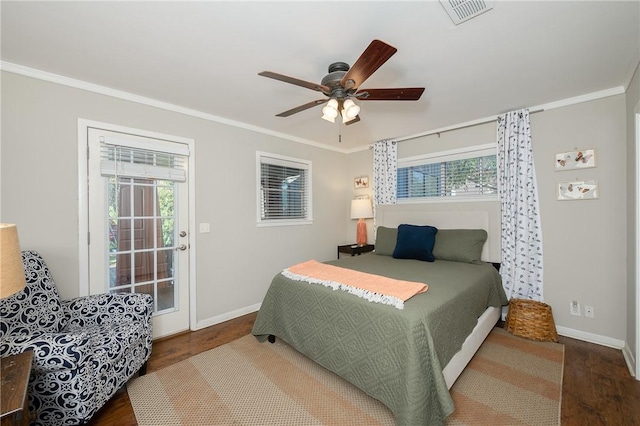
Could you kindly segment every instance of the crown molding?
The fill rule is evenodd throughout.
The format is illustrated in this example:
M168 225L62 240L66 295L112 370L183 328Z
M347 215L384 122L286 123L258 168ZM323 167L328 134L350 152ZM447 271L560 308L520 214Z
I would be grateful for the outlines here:
M591 101L600 99L625 93L625 88L622 86L618 86L612 88L594 92L574 97L556 101L529 108L532 110L540 109L545 111Z
M618 86L613 88L603 90L561 100L535 106L527 108L533 113L542 113L554 109L591 101L626 93L624 86ZM440 128L423 132L390 139L400 142L407 140L414 139L474 126L489 123L496 120L499 115L491 116ZM349 151L346 153L353 153L370 149L372 145L361 147Z
M323 149L346 154L354 153L370 149L370 145L352 149L341 149L317 142L233 120L200 111L115 89L83 81L5 61L0 61L0 70L55 83L112 97L190 116L231 126L312 146ZM531 107L530 110L542 112L550 110L626 93L624 85L616 87ZM485 123L496 120L498 115L483 118L397 138L399 140L408 140Z
M0 61L0 70L62 85L145 105L181 114L227 125L287 140L341 153L346 153L348 151L317 142L274 131L250 124L229 119L197 110L188 108L119 90L83 81L5 61Z

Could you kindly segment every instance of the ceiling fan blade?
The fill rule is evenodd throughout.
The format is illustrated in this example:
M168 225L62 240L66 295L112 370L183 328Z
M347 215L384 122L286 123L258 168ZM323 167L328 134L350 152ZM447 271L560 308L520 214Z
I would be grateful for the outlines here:
M360 121L360 118L358 114L354 119L349 121L346 123L344 124L348 126L349 125L356 123Z
M346 89L356 89L394 54L396 53L397 49L379 40L373 40L370 44L341 80L340 84Z
M326 99L319 99L299 106L295 108L285 111L276 115L276 116L281 117L287 117L294 114L313 107L321 104L326 102Z
M295 78L280 74L269 71L265 71L258 73L258 75L274 79L288 83L307 88L313 90L321 92L330 92L329 88L320 84L309 82Z
M364 101L370 100L385 101L398 101L396 100L414 101L419 100L425 89L426 88L388 88L386 89L363 89L355 95L356 99Z

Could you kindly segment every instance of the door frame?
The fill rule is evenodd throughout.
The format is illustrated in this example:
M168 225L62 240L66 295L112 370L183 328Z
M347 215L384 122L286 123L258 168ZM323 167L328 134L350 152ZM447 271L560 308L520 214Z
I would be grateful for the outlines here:
M89 233L88 213L89 209L88 184L88 129L93 128L157 139L161 139L188 145L190 153L188 160L188 205L189 211L188 218L189 270L188 286L189 290L189 330L195 330L197 321L196 308L196 257L197 251L195 233L195 140L188 138L154 132L86 119L78 118L77 126L78 136L78 220L79 296L89 295L89 243L88 239Z
M640 190L640 102L638 102L634 108L635 128L635 209L635 261L635 331L635 379L640 381L640 197L638 194Z

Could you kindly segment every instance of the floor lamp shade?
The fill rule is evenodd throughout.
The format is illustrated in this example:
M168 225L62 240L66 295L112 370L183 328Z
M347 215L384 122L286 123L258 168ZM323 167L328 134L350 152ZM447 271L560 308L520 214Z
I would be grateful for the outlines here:
M362 246L367 244L367 234L366 223L364 219L373 217L373 211L371 203L369 199L356 199L351 201L351 219L358 219L356 237L357 245Z
M16 293L24 288L26 284L25 280L22 260L16 225L0 223L0 298L4 298Z

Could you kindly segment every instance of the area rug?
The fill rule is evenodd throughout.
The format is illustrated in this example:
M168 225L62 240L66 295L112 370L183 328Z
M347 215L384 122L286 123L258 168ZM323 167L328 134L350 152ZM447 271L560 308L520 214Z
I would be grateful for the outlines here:
M202 353L168 367L133 380L126 386L139 426L185 425L395 425L392 413L381 403L339 377L316 364L278 339L275 344L261 343L249 335L230 343ZM561 344L535 342L512 336L502 329L495 327L451 390L456 410L447 420L447 425L559 425L564 348Z

